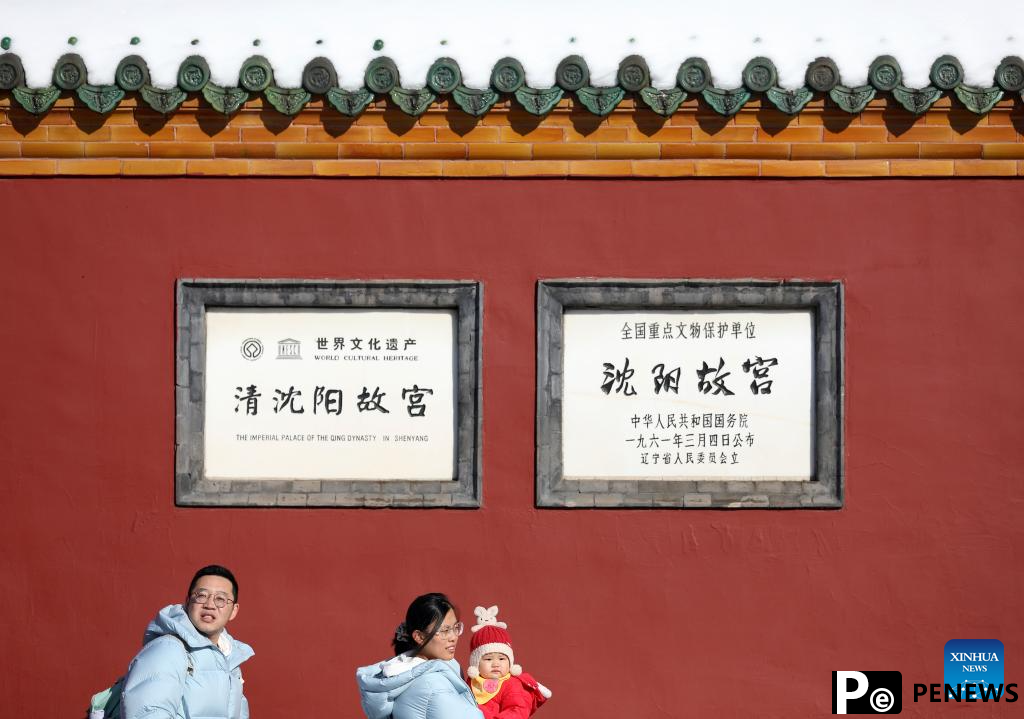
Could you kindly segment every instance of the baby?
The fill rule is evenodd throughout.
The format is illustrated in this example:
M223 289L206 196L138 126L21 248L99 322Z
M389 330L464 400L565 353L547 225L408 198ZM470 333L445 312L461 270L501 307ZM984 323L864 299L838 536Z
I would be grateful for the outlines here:
M527 719L551 696L551 692L514 663L514 656L506 623L497 621L498 606L478 607L474 611L478 623L471 628L473 635L470 643L471 653L467 671L470 686L485 719Z

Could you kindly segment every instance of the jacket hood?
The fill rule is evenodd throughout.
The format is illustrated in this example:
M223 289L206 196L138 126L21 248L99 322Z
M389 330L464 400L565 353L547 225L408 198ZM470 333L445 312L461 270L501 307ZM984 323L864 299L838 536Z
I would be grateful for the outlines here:
M391 677L406 672L429 660L420 657L407 654L400 654L392 659L380 664L380 668L385 677Z
M144 645L161 636L170 635L176 636L188 647L192 650L208 647L216 648L209 638L198 631L192 623L182 605L177 604L164 607L149 624L145 632L143 641ZM223 633L231 644L231 652L228 659L231 666L237 666L255 654L250 646L232 637L225 628Z
M356 673L357 683L360 691L363 707L368 719L388 719L393 712L395 700L419 678L425 674L435 672L440 673L452 683L454 687L466 692L466 687L461 678L461 671L457 661L436 659L419 662L407 661L401 663L410 667L388 677L395 669L394 664L400 657L358 668Z

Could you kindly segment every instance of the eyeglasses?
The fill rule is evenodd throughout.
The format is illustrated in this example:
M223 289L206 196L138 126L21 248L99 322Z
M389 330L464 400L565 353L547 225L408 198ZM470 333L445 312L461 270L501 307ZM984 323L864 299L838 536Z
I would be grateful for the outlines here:
M190 598L193 603L205 605L211 599L216 608L221 609L235 601L222 593L214 594L206 590L198 590L192 594Z
M436 637L446 638L450 636L462 636L464 629L464 625L461 621L449 627L443 627L435 633Z

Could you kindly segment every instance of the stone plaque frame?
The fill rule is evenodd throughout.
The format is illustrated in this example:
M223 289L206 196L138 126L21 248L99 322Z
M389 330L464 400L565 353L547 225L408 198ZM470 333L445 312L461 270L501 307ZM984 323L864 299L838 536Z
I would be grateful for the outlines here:
M539 281L537 291L536 503L538 507L584 508L842 508L844 499L843 374L843 287L840 281L680 280L563 279ZM562 420L563 317L566 309L653 310L779 310L810 309L813 313L814 367L812 421L812 477L810 481L770 481L567 478L563 477Z
M481 344L482 284L472 281L393 280L367 281L209 279L179 279L176 289L176 387L175 492L177 505L192 506L329 507L479 507L481 499ZM209 480L204 475L204 442L206 335L206 307L314 309L450 309L456 311L455 444L456 478L450 481L396 480L315 480L291 479Z

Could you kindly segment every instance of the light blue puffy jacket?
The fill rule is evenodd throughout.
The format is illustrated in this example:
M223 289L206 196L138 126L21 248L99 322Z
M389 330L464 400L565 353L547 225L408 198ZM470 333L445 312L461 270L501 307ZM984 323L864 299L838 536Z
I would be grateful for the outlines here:
M120 719L249 719L248 705L243 695L240 665L255 653L249 646L225 633L231 646L230 654L226 656L204 635L195 628L181 605L170 605L161 610L147 628L143 647L130 664L122 695ZM192 674L188 672L189 665L186 650L192 658Z
M393 676L386 676L385 665L395 665L396 659L356 669L356 676L364 712L369 719L482 719L483 715L478 708L470 689L462 679L459 664L454 660L432 660L415 663L409 662L409 668Z

